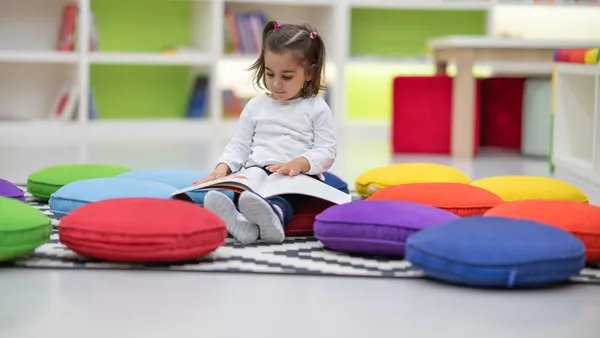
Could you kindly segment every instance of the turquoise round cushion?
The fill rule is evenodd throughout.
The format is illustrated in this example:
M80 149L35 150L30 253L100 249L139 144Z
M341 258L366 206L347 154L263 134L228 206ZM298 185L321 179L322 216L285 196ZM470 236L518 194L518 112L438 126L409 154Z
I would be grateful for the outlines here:
M556 227L534 221L508 218L475 216L447 222L418 232L409 237L406 244L406 259L431 278L450 283L482 287L502 287L509 288L525 286L530 287L565 282L571 277L578 275L585 265L585 245L573 235Z
M209 175L208 173L189 169L177 168L153 168L151 169L143 169L133 170L116 176L116 178L123 178L150 181L167 184L176 188L177 189L182 189L192 186L193 182ZM207 192L213 189L205 189L188 192L187 194L194 202L200 205L203 205L204 198ZM225 190L217 189L233 199L234 192L230 190Z
M178 189L170 185L157 182L119 178L95 178L78 181L68 184L60 188L50 196L49 205L50 210L57 218L61 218L79 207L88 203L117 198L142 197L171 199L170 195Z

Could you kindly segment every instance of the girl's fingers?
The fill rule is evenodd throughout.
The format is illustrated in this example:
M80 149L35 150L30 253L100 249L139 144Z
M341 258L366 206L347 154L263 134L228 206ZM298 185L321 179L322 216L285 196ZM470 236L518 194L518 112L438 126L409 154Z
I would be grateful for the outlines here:
M192 184L195 185L196 185L204 183L209 181L215 179L214 176L208 176L204 178L196 181Z

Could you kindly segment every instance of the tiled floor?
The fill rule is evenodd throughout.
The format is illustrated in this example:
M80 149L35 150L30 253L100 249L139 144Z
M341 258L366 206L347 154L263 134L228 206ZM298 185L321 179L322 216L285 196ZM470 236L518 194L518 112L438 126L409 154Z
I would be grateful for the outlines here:
M487 291L456 287L418 280L402 280L189 273L96 271L0 270L0 338L99 337L147 338L172 336L177 338L198 337L387 337L506 338L599 337L600 323L596 318L600 310L600 286L580 285L532 291ZM0 146L2 157L0 177L24 183L28 174L47 165L78 162L115 163L136 168L159 167L186 167L209 170L222 145L218 143L151 143L143 141L110 145L64 146ZM340 157L332 171L351 183L365 169L394 162L411 161L429 161L453 165L475 178L495 175L516 174L548 175L548 165L543 161L527 160L507 152L487 150L473 161L455 161L445 156L391 156L385 141L351 141L340 145Z

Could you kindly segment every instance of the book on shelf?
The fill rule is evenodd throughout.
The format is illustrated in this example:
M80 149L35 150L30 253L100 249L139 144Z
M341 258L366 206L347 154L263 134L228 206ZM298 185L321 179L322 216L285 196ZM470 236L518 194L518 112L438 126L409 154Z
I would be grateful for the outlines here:
M62 13L62 18L56 45L56 51L72 51L76 50L78 41L77 36L78 31L77 27L79 23L78 12L79 12L78 3L74 1L75 2L70 2L64 5ZM95 21L95 17L93 13L90 13L90 51L94 51L98 50L98 36L97 27Z
M50 115L50 120L63 120L63 121L75 119L78 115L79 105L79 86L77 81L66 81L61 87L51 108ZM89 95L88 104L88 118L91 120L97 118L97 109L95 101L95 97L93 89L90 89L88 95Z
M222 116L225 118L239 118L245 106L248 102L254 96L250 96L250 97L238 94L235 90L231 89L223 89L222 92L222 98L223 102L222 107ZM325 101L330 106L330 94L329 90L324 90L319 94Z
M223 117L228 118L238 118L241 114L245 106L250 99L251 98L242 97L238 95L231 89L226 89L222 91L223 101Z
M188 118L201 118L205 117L207 112L210 93L209 88L209 81L208 76L201 74L196 76L190 95L188 104L188 108L186 116Z
M237 13L227 6L225 10L224 29L224 52L230 54L256 54L260 52L262 40L262 33L264 26L268 21L265 14L259 11L241 12Z

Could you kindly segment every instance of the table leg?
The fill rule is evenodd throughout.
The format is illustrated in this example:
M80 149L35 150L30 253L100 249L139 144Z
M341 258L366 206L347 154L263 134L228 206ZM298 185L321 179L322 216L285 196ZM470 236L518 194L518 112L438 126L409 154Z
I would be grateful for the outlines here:
M439 57L438 53L434 52L435 63L436 71L436 75L446 75L447 63L448 62L444 60Z
M453 100L452 108L451 151L453 157L464 158L471 158L474 156L475 144L475 91L476 80L473 75L472 71L473 65L473 52L470 50L462 50L457 53L455 60L456 62L456 74L453 80L452 98Z

